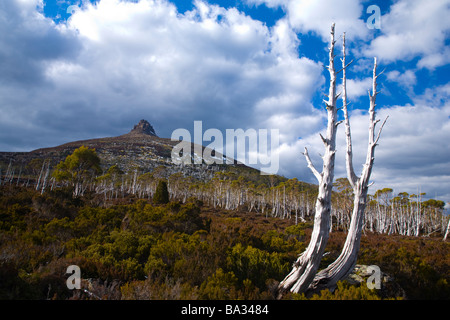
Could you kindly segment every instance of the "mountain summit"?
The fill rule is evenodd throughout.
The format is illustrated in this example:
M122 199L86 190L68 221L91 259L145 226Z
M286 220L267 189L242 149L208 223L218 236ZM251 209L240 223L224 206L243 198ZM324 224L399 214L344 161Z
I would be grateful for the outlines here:
M128 133L130 134L143 134L153 136L157 136L154 129L150 123L147 120L141 119L138 124L135 125L133 129Z

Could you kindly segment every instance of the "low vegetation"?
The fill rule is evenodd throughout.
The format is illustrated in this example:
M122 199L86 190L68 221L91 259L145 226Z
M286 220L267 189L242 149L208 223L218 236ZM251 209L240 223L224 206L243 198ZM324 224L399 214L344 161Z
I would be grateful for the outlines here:
M74 197L72 188L59 188L42 194L32 188L2 185L0 196L0 299L272 299L276 285L287 273L292 263L308 242L312 226L309 222L295 224L293 219L282 219L236 210L230 211L203 205L201 201L190 199L184 203L173 201L158 206L149 201L131 197L118 199L106 206L92 205L94 195L88 193L82 197ZM363 236L358 263L379 265L383 272L389 273L405 291L408 299L447 298L450 294L450 259L448 243L441 239L383 235L368 233ZM382 298L377 291L361 287L357 288L344 283L333 293L328 292L308 298L339 299ZM322 265L326 266L339 253L345 237L345 232L334 231L331 236ZM82 290L69 290L66 285L68 265L79 265L82 275ZM287 295L286 299L299 297Z
M312 228L311 213L316 187L296 180L273 176L262 176L239 167L217 172L211 180L200 181L178 173L165 177L163 168L139 175L137 169L128 174L115 165L99 176L100 160L93 149L79 148L61 162L51 174L48 161L34 162L35 183L30 183L30 176L19 174L15 180L13 167L9 166L0 183L0 299L274 299L279 281L289 272L293 262L309 243ZM358 260L359 264L376 265L392 277L398 290L385 291L369 290L366 286L340 282L336 290L304 295L288 294L283 299L389 299L393 298L424 299L447 299L450 295L450 264L449 243L441 239L449 220L443 213L443 203L435 200L421 201L420 196L402 193L393 198L391 189L382 189L373 196L369 205ZM333 199L332 230L320 268L324 268L338 257L344 243L351 210L351 196L345 179L337 179ZM66 284L69 265L78 265L81 271L81 290L70 290Z

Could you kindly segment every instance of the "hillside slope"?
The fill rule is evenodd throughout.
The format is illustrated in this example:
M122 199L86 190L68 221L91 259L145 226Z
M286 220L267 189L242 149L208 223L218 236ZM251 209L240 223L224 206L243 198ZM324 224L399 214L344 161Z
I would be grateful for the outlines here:
M180 142L169 139L158 137L150 123L145 120L141 120L130 132L116 137L107 137L75 141L67 143L54 147L37 149L29 152L0 152L0 168L3 176L9 165L13 167L17 174L20 170L23 174L32 174L31 169L28 165L33 159L49 160L52 168L69 155L76 149L82 146L94 148L101 160L102 169L106 170L113 165L116 165L125 172L137 169L144 172L151 171L160 166L169 167L168 174L182 171L184 175L188 175L198 178L203 178L206 176L211 176L218 170L224 170L226 166L220 165L200 165L184 167L179 165L175 165L172 161L171 154L173 147ZM255 173L258 171L232 160L235 165ZM216 152L215 157L225 157ZM191 156L193 159L197 156L192 152ZM190 150L194 150L193 146Z

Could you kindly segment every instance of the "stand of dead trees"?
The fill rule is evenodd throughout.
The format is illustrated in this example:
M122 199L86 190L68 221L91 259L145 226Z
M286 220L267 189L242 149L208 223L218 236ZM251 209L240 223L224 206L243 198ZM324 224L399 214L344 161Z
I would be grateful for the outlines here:
M196 198L208 206L229 210L243 210L281 219L292 219L297 223L308 221L314 214L314 203L317 196L317 187L294 179L287 179L272 185L245 180L237 173L217 171L210 180L199 180L179 172L169 175L167 179L170 200L185 203L190 198ZM444 237L450 218L443 213L445 202L438 200L424 200L425 193L410 194L403 192L395 195L389 187L377 191L372 195L368 195L368 199L362 227L363 232L371 232L383 234L397 234L409 236L428 236L440 234ZM81 189L94 193L103 201L99 204L107 205L109 202L132 195L134 198L152 200L159 180L165 177L162 167L151 172L134 169L128 172L123 171L115 164L103 174L85 182ZM0 177L0 185L27 187L33 188L43 193L66 185L66 183L57 182L53 176L54 166L47 160L39 162L35 169L26 170L27 166L23 166L22 173L19 177L20 167L14 168L12 164L9 170L2 169ZM330 233L335 230L349 231L353 201L352 190L346 178L337 178L334 184L331 207ZM48 176L46 184L44 176Z

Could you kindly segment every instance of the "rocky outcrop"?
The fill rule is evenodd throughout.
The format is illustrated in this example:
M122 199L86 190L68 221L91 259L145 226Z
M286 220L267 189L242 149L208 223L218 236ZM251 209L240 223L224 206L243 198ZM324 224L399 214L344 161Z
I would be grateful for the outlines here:
M136 124L129 134L143 134L153 136L157 136L153 127L149 122L143 119L141 120L140 120L138 124Z

